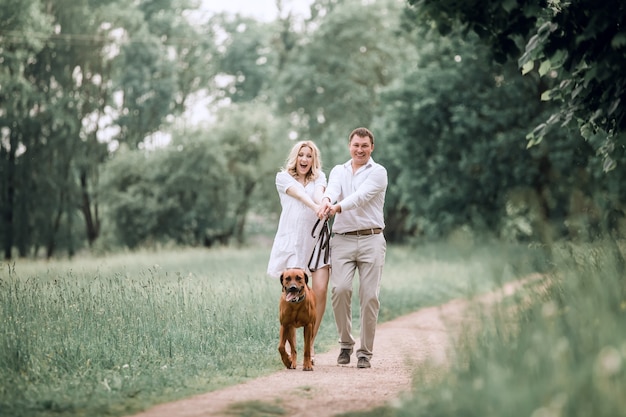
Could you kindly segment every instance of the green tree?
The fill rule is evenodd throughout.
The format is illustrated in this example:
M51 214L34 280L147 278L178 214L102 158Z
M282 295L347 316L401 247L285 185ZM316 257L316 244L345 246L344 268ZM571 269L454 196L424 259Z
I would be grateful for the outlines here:
M226 158L226 175L232 178L235 183L235 196L232 201L231 215L235 218L233 236L238 243L243 243L245 239L245 228L250 209L254 206L256 192L262 182L269 180L273 183L274 175L285 154L284 145L289 141L283 133L281 120L274 117L262 103L251 103L234 106L221 112L218 119L219 121L212 129L213 134L220 139L220 143ZM282 135L283 140L279 140L277 135Z
M40 102L39 94L31 83L28 66L24 64L36 61L37 54L45 47L46 36L38 36L50 32L52 28L50 18L41 11L37 1L23 1L1 0L0 5L2 16L0 23L0 59L3 63L0 67L0 138L0 208L1 215L0 232L3 238L3 251L5 259L12 259L12 250L17 240L21 253L24 249L25 239L20 238L29 234L28 224L33 218L27 219L20 215L28 201L28 189L33 186L27 175L34 168L28 164L32 161L24 157L25 152L31 149L30 143L34 140L31 119L31 113L35 105Z
M473 31L487 41L501 61L508 59L519 60L519 66L525 74L534 70L545 80L546 88L542 95L542 99L559 101L560 106L545 122L540 124L528 136L532 145L538 143L553 130L573 122L579 126L582 134L599 152L604 158L604 170L608 171L616 167L616 161L624 162L623 146L626 139L626 120L623 99L626 95L626 75L623 70L626 65L626 29L624 24L626 16L626 4L619 0L602 1L582 0L569 2L529 0L485 1L478 8L475 2L460 2L453 0L408 0L414 5L419 18L436 25L442 33L446 33L453 27L460 24L468 31Z
M269 84L276 72L276 54L271 46L275 31L275 24L259 22L252 19L238 16L233 17L225 14L218 14L209 21L209 25L216 34L222 34L216 37L215 42L218 46L218 51L215 56L217 71L220 75L219 80L216 80L215 90L219 100L229 99L233 103L248 102L253 100L268 101L267 92Z
M379 91L397 77L402 68L401 62L413 48L405 49L406 44L396 35L401 13L401 5L394 1L384 1L368 4L353 0L336 3L317 0L312 6L313 15L298 44L289 51L287 60L278 77L274 90L279 112L287 115L292 122L293 128L302 137L311 138L318 143L323 153L324 162L327 167L343 161L347 157L346 150L347 135L356 126L370 126L380 102Z
M4 126L1 150L3 175L2 184L2 232L5 256L9 258L15 245L22 257L45 246L47 256L53 256L61 241L70 255L85 241L91 245L100 235L100 210L97 192L100 166L115 147L126 142L134 147L141 146L146 137L159 130L184 109L188 98L204 87L211 76L211 38L203 36L205 28L192 25L182 14L190 6L183 0L144 0L136 4L122 6L115 0L94 3L88 0L47 2L36 1L16 2L4 0L0 35L2 60L0 114ZM77 221L77 213L83 214L83 228ZM85 233L85 239L76 238L77 233Z
M43 94L42 111L37 114L41 124L40 137L45 155L44 162L47 167L49 186L55 193L49 200L57 203L49 206L51 210L49 223L39 226L44 230L49 229L45 242L47 257L52 256L56 250L56 243L63 226L71 236L74 232L70 229L76 209L82 214L87 243L91 246L100 234L97 200L91 191L97 176L97 165L105 160L107 153L106 145L98 138L98 123L110 101L108 85L111 75L111 59L104 54L107 44L107 32L102 27L115 14L116 3L111 1L103 2L94 7L87 1L63 1L48 9L59 33L52 36L30 69L33 82ZM67 248L71 256L75 248L71 245Z
M211 245L217 242L225 243L230 235L233 221L227 215L233 185L231 178L224 176L225 160L222 153L212 140L202 139L197 132L190 135L190 140L184 140L172 146L147 152L138 150L122 152L105 167L101 189L107 209L106 222L112 226L112 232L119 243L130 248L136 248L141 245L151 245L171 242L190 246Z
M391 179L387 201L388 232L391 238L408 233L417 233L432 237L444 236L456 228L469 225L473 230L497 234L502 228L508 194L520 187L531 188L540 200L542 219L564 220L570 195L580 169L585 169L591 149L579 138L566 134L555 136L552 142L527 150L524 140L528 127L539 122L551 109L533 98L537 96L537 84L533 79L521 79L515 65L494 65L489 51L477 44L476 39L464 39L452 31L447 37L430 36L425 32L419 31L421 46L416 68L409 72L383 95L384 105L378 130L383 132L379 147L382 151L379 158L388 168ZM537 226L535 233L543 231ZM571 165L574 160L581 165Z
M278 163L277 156L285 154L275 136L280 129L263 105L242 104L223 109L218 116L219 121L208 130L196 129L176 134L168 147L147 152L142 150L124 151L109 162L103 175L102 194L107 207L107 222L113 225L118 241L130 248L160 242L173 242L184 245L206 246L233 241L243 244L245 224L251 207L255 206L256 189L273 177Z

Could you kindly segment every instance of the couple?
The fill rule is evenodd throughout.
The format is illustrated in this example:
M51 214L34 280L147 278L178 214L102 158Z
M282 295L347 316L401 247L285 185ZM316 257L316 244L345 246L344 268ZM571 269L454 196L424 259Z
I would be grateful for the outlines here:
M321 159L316 145L310 141L299 142L293 148L283 169L276 175L276 186L280 197L282 210L268 265L268 275L278 278L285 268L296 267L307 270L316 240L310 233L317 220L335 216L331 241L331 262L311 271L312 285L317 301L316 322L314 330L314 338L318 331L325 309L330 271L332 266L331 299L341 348L337 363L341 365L349 364L355 341L352 335L352 319L351 304L354 275L358 271L359 278L359 294L361 318L360 346L356 353L358 368L370 368L379 308L379 291L386 250L386 241L382 232L384 228L383 207L388 180L386 169L371 158L374 147L374 136L367 128L357 128L350 133L348 143L351 159L344 164L335 166L330 173L328 183L321 169Z

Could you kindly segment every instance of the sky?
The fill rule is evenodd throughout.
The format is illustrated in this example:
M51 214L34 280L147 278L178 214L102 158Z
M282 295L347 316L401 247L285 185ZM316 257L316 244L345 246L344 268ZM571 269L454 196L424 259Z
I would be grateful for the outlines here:
M276 0L201 0L201 8L210 13L224 12L239 13L243 15L248 16L264 21L271 21L277 17ZM294 15L309 16L309 6L312 0L282 0L283 4L284 12L292 11Z

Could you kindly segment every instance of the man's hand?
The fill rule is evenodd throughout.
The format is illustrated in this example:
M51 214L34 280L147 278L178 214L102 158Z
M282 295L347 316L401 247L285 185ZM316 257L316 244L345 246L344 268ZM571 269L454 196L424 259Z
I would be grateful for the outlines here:
M330 205L330 206L328 210L328 214L329 216L333 216L338 213L341 213L342 210L340 205L338 204L334 204L336 205Z
M323 219L329 216L330 209L332 205L330 203L327 199L323 199L322 203L320 204L319 209L317 213L318 218Z

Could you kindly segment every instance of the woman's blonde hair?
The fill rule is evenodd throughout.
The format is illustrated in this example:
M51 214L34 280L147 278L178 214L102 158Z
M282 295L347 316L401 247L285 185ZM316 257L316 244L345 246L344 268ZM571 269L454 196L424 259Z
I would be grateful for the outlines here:
M312 152L312 165L310 170L307 174L305 180L310 181L317 179L322 165L320 153L314 142L308 140L298 142L293 146L288 156L283 169L291 175L295 177L297 174L297 158L300 151L303 147L309 147Z

